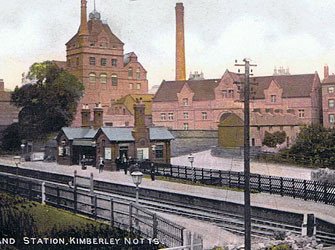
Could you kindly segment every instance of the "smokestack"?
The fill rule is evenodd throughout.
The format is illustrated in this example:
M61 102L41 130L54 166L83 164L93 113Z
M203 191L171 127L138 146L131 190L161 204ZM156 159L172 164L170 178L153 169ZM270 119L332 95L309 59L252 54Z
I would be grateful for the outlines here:
M329 76L329 69L328 65L325 65L324 68L324 79L328 78Z
M87 1L85 0L81 0L81 21L79 31L79 36L83 36L88 35L88 31L87 18Z
M176 8L175 6L176 14L176 80L178 81L182 80L186 80L185 56L185 50L184 29L184 8L183 3L176 3Z

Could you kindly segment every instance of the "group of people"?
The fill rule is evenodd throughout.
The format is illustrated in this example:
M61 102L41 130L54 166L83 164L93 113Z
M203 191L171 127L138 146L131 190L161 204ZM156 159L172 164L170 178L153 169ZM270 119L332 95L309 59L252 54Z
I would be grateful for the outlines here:
M130 157L129 158L124 155L120 158L121 157L117 157L115 160L116 167L117 169L115 170L120 171L121 169L125 169L124 170L125 175L127 175L128 171L131 173L135 171L140 171L140 167L138 162ZM103 172L105 164L104 159L103 157L99 157L99 160L97 165L99 170L99 173ZM150 163L150 175L152 180L154 181L155 179L155 172L154 163ZM83 154L81 162L82 168L82 169L86 169L86 165L90 165L87 163L89 163L88 159Z

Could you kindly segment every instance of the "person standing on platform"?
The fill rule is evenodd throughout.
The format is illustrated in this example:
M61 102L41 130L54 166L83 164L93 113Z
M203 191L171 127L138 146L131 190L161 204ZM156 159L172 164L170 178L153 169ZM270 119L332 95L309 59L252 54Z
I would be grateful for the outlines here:
M104 161L103 157L100 157L99 162L99 173L103 172L104 165Z

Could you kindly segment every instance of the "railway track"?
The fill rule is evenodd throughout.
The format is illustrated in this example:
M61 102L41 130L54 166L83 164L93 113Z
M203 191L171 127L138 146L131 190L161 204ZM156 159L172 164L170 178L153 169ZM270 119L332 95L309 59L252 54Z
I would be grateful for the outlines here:
M199 206L158 199L154 197L149 197L141 196L141 205L153 211L172 214L203 221L213 224L235 234L242 235L244 234L244 220L242 215L225 211L220 211L206 207ZM267 219L252 217L252 236L255 238L268 238L273 236L276 231L289 231L297 234L301 234L301 227L292 225L290 224L276 221L275 218ZM134 192L130 192L126 189L114 190L108 187L107 183L100 181L94 181L95 190L99 193L111 195L116 199L129 202L134 202ZM28 177L44 181L48 181L60 184L67 184L74 177L57 174L45 173L45 174L41 171L36 175L36 171L25 169L18 174L21 176ZM335 244L335 239L331 237L323 236L318 238L328 245ZM15 168L0 166L0 171L3 172L15 174Z

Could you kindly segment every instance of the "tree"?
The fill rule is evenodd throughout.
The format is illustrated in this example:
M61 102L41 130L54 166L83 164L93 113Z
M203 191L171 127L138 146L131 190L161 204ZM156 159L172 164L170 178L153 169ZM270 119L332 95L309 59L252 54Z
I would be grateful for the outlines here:
M265 131L265 134L264 139L262 144L266 146L274 148L275 147L279 144L279 145L285 142L286 136L286 132L284 131L277 131L273 133L272 133Z
M11 100L14 105L21 108L19 115L19 126L22 137L26 139L38 139L45 138L49 133L59 131L61 127L70 125L75 115L77 104L83 93L84 86L77 78L66 71L57 67L57 65L49 61L39 63L34 63L30 68L28 75L29 78L37 80L36 84L29 84L25 85L20 88L16 87L11 97Z
M14 123L9 126L3 131L2 141L1 148L7 151L19 151L21 143L20 132L19 124L18 123Z

